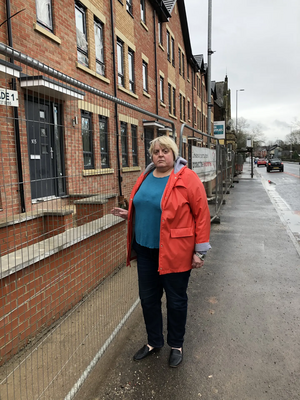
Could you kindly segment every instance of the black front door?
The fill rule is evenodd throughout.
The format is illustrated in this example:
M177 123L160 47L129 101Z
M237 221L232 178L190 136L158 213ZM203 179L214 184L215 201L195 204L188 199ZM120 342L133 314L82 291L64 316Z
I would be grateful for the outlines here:
M39 199L43 199L56 196L63 190L62 156L62 150L61 141L57 139L60 129L58 123L58 112L59 108L51 103L41 103L29 99L26 103L26 109L28 142L31 184L31 190L32 200ZM57 164L57 156L59 160ZM59 164L61 168L57 168Z

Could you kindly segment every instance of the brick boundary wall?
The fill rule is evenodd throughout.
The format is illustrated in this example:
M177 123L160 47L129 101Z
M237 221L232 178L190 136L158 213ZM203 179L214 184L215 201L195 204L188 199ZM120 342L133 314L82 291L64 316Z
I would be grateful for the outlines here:
M32 216L29 218L24 218L20 221L14 221L11 223L4 223L0 224L0 250L1 256L17 250L23 247L28 246L63 232L73 227L73 217L72 212L62 213L57 213L45 212L38 215Z
M51 325L81 300L96 287L117 268L125 262L126 246L126 222L122 221L64 249L29 266L3 278L0 283L0 305L3 315L0 319L0 365L2 365L25 346L31 339Z

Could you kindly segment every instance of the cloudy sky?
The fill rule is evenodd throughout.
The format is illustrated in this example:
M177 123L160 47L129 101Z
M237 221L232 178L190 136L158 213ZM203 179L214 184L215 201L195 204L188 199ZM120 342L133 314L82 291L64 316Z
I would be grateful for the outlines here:
M249 131L259 124L267 142L279 139L284 140L287 134L296 128L295 121L300 122L300 0L212 0L212 25L211 48L215 52L211 58L211 78L215 81L223 81L227 73L231 93L231 117L236 119L236 102L237 90L244 89L243 93L238 91L238 118L244 117L250 125ZM207 63L208 0L185 0L190 37L193 54L203 54Z

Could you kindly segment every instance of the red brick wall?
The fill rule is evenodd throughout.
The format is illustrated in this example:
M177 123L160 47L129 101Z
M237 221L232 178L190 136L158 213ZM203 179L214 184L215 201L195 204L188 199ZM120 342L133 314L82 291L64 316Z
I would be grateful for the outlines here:
M0 285L0 307L3 315L0 319L0 362L3 363L25 346L29 339L33 337L40 331L50 325L78 302L91 291L106 277L125 261L126 242L125 221L66 249L1 280ZM118 252L113 252L113 243L118 243Z
M19 250L21 248L29 246L43 240L61 233L70 228L73 227L73 217L72 213L67 215L53 215L41 216L18 223L0 228L0 250L1 256L3 256L10 252Z
M80 226L87 223L97 219L103 217L103 211L104 205L102 204L77 204L76 207L77 212L76 213L77 222L77 226Z

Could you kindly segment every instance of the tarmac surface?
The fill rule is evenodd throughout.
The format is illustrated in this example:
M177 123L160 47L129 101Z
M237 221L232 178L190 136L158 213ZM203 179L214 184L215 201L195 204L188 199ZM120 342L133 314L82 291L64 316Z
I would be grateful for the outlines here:
M192 271L188 292L189 298L189 309L184 348L184 361L177 369L171 369L168 365L169 349L167 345L159 352L139 362L132 361L133 354L147 342L140 305L134 312L95 368L77 395L75 399L92 400L112 400L116 399L135 400L149 399L166 400L215 400L293 400L300 399L300 250L299 242L294 239L289 227L285 224L258 175L250 176L250 164L244 164L244 170L238 177L226 198L226 203L222 208L220 216L221 224L212 224L211 241L212 247L201 270Z

